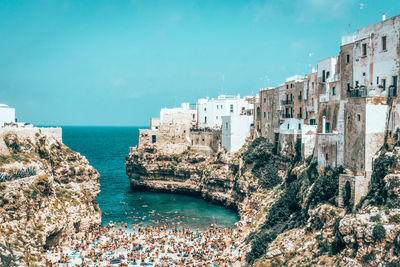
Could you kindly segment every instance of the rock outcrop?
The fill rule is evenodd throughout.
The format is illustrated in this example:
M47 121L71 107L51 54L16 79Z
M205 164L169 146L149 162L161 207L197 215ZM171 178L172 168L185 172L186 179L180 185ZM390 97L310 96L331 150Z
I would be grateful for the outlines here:
M236 157L228 157L227 154L221 151L210 156L205 156L192 152L188 150L180 154L166 154L153 147L149 146L144 149L133 150L126 159L126 170L130 180L131 188L137 190L146 190L186 194L199 196L209 201L221 204L229 208L238 209L240 204L251 193L256 191L258 186L256 181L250 173L244 171L241 167L243 163Z
M101 223L101 212L95 200L100 190L98 171L90 166L86 158L75 152L53 138L38 134L33 138L22 138L12 131L3 138L9 150L8 155L0 156L0 266L30 266L42 262L42 255L45 250L52 247L73 234L82 234L91 228Z

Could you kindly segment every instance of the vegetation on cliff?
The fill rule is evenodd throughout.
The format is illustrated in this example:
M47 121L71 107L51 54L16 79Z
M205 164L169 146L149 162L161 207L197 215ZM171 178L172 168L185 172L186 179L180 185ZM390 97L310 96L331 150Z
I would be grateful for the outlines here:
M90 227L101 223L100 211L96 202L96 197L99 191L98 174L88 163L86 159L53 138L38 134L33 138L21 137L16 133L11 132L3 137L9 153L0 156L0 265L7 266L38 265L45 249L51 247L70 235L85 231Z

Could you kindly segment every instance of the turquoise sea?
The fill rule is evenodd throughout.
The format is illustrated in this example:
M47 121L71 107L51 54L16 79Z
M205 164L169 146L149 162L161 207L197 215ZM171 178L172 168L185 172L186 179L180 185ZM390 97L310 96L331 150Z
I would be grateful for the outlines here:
M230 227L238 220L237 213L195 197L163 193L143 192L131 191L129 184L129 180L125 172L125 158L128 154L129 147L137 145L138 131L139 127L94 127L72 126L63 126L63 142L72 149L87 157L91 165L99 171L101 190L97 200L102 211L102 221L105 226L109 221L118 222L126 222L130 225L134 222L141 222L145 225L162 223L163 220L168 220L169 225L175 224L186 225L193 228L203 228L215 223L222 227Z

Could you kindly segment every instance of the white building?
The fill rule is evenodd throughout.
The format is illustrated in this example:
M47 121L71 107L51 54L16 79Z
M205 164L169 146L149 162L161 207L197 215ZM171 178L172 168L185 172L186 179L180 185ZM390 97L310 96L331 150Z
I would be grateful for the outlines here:
M240 98L240 95L234 96L221 95L216 98L210 100L207 98L198 100L198 126L201 128L221 128L222 124L222 116L235 116L246 113L247 111L252 110L254 111L254 104L249 102L247 98Z
M395 96L397 92L400 59L398 55L400 20L400 16L396 16L388 19L383 14L382 21L366 27L359 29L354 37L353 56L353 87L366 86L368 91L372 90L376 92L369 92L370 95L374 94L386 96L388 91L389 86L393 86Z
M1 128L4 124L5 123L15 123L15 110L14 108L10 108L8 105L4 104L0 104L0 126Z
M226 148L230 152L235 152L239 150L243 146L245 142L247 137L250 136L250 128L254 121L253 115L231 115L227 116L222 116L222 146Z
M161 109L160 114L160 119L159 123L160 125L176 123L183 124L196 124L197 122L197 110L195 109L190 108L190 104L188 103L182 103L180 108L165 108Z

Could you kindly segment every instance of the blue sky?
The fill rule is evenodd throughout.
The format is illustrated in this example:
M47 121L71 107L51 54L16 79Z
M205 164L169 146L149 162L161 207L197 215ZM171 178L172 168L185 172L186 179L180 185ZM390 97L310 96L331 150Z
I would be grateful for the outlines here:
M41 124L64 125L148 125L150 117L158 116L159 108L176 106L181 102L193 102L198 98L207 96L214 97L220 93L245 95L258 92L259 88L267 86L276 86L289 76L308 73L318 60L338 54L342 34L354 33L358 24L362 27L379 21L384 11L389 18L400 13L400 1L350 0L314 0L250 1L194 0L172 1L134 0L128 1L106 0L88 1L34 0L18 1L1 0L0 8L0 101L16 108L18 120ZM364 4L358 21L358 3Z

